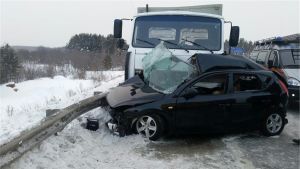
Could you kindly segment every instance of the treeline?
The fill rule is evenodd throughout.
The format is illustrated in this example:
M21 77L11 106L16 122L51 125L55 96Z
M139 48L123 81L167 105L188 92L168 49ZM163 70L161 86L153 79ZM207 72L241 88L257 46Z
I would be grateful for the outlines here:
M106 36L93 34L81 33L83 34L77 34L71 37L69 41L65 47L56 48L38 47L33 50L32 49L28 50L25 48L15 50L7 44L6 44L1 47L0 66L0 84L12 81L22 81L46 76L51 77L55 75L55 71L57 66L63 67L70 64L73 69L80 70L82 75L86 71L94 71L107 70L115 68L121 69L124 67L124 63L126 52L117 47L118 41L111 35ZM44 70L38 69L38 65L43 65ZM128 46L126 43L125 41L125 45Z
M15 51L7 44L3 46L2 46L0 50L0 84L4 83L17 79L19 74L20 66L19 61L15 54Z
M117 40L111 35L106 36L91 34L81 33L83 34L77 34L72 37L71 38L65 47L59 48L50 48L40 47L33 51L23 50L18 50L17 53L18 57L23 61L31 61L36 63L45 64L61 65L68 64L72 64L75 68L94 71L99 70L105 70L117 67L123 67L126 52L123 51L117 48Z

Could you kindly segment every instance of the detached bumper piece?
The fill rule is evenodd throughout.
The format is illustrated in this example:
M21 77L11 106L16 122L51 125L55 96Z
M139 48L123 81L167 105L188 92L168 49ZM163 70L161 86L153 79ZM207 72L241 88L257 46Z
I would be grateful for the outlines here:
M119 125L112 120L111 120L107 122L106 125L111 132L121 137L123 137L127 134L126 133L125 127L124 127L121 125Z

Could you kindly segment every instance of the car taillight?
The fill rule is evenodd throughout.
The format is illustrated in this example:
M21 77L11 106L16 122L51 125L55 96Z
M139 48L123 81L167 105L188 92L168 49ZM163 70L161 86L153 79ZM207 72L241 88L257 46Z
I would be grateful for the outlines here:
M279 79L280 88L281 87L283 91L284 89L284 92L288 95L289 95L287 86L280 80Z

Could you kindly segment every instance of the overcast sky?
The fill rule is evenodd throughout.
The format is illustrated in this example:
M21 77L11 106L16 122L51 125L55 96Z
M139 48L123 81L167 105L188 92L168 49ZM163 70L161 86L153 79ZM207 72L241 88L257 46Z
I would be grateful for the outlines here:
M281 36L300 32L299 1L284 0L280 1L264 1L260 0L254 1L229 1L181 0L164 1L138 0L128 0L118 1L114 0L106 1L72 1L68 0L60 1L31 1L27 0L19 1L5 1L1 0L1 31L0 44L8 43L11 45L41 46L57 47L64 46L74 34L82 33L111 34L113 30L113 20L117 18L132 18L136 13L137 6L144 6L148 3L150 7L153 6L184 6L208 4L223 4L223 15L225 19L232 21L234 25L240 26L240 36L252 41L275 36ZM130 31L129 27L131 23L128 21L123 24L125 28L123 32L126 40L129 37ZM229 29L227 26L225 37L227 38Z

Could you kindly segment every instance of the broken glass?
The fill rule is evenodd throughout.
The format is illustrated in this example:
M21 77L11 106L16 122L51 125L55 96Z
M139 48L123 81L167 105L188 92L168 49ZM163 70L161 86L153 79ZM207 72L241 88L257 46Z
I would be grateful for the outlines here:
M152 88L157 91L167 94L172 93L178 86L180 84L185 80L192 77L196 72L196 68L192 65L183 61L172 54L165 46L163 41L157 45L154 49L145 56L142 60L144 70L143 73L144 77L144 81Z

